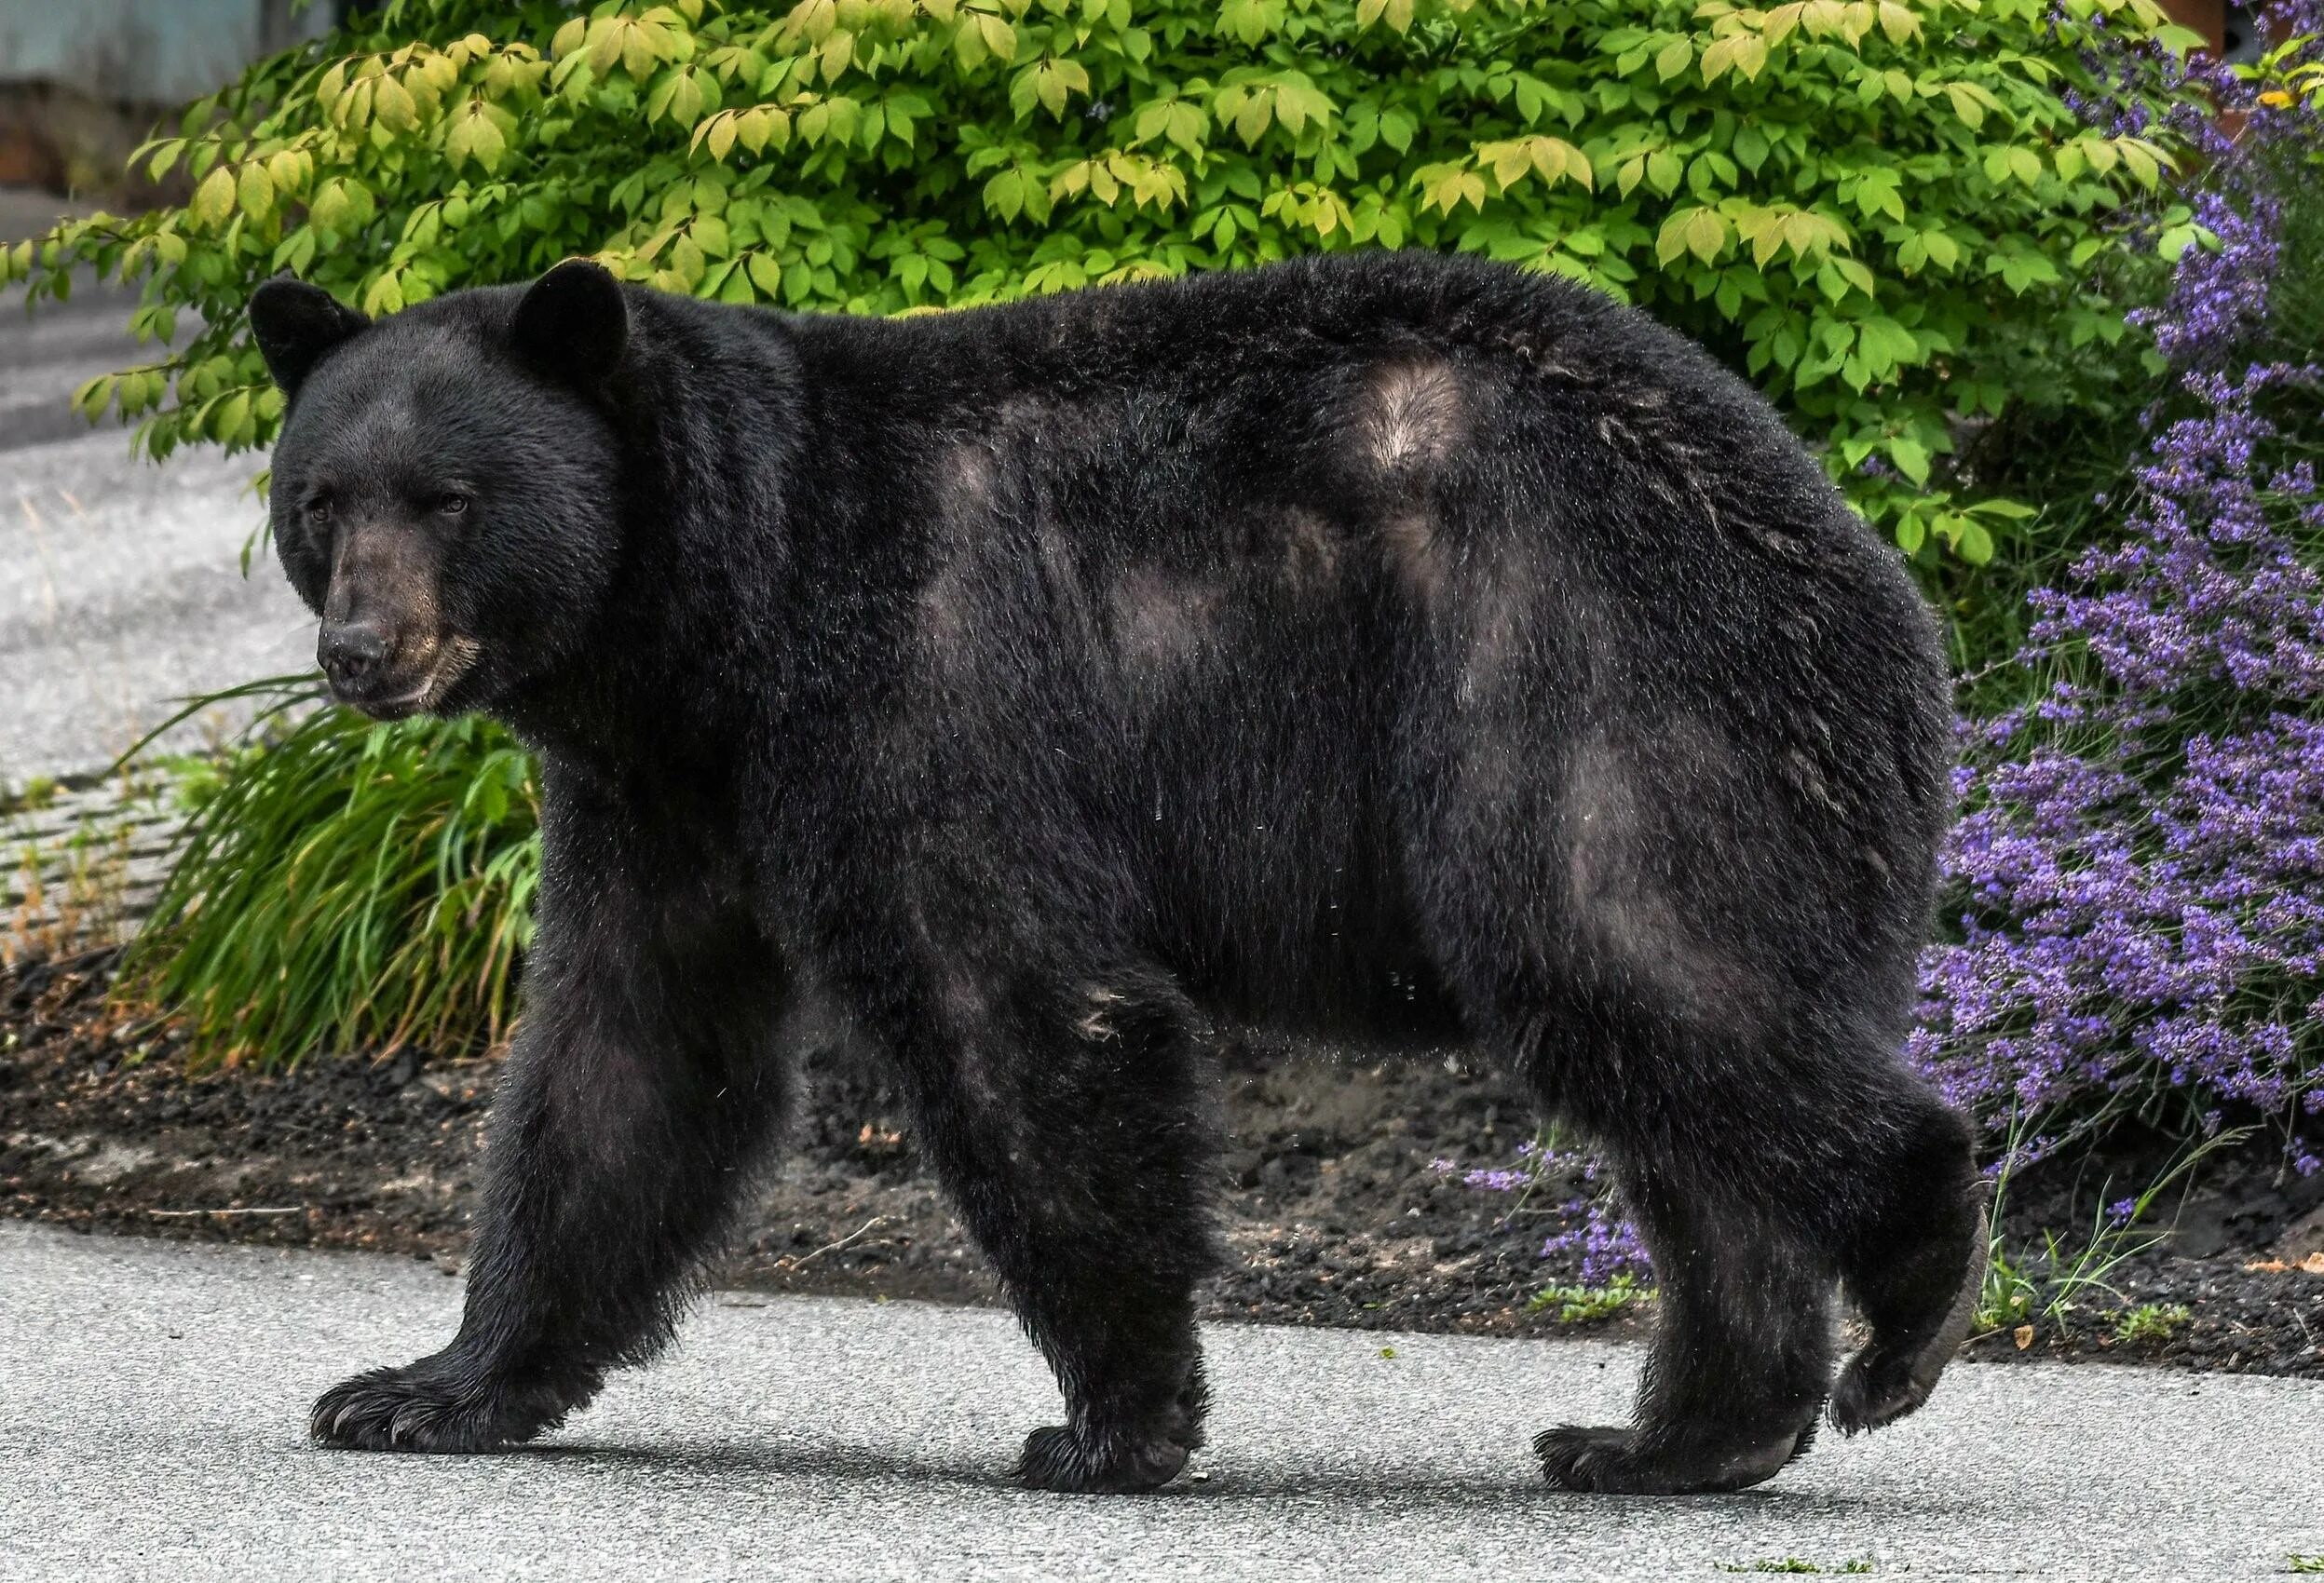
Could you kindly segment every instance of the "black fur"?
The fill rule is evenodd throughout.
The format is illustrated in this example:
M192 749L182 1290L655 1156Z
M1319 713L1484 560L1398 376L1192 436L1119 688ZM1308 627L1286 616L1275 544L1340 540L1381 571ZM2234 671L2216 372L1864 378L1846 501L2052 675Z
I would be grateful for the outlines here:
M462 1331L443 1353L338 1387L316 1406L314 1434L330 1444L466 1451L537 1434L656 1346L784 1110L786 1055L822 1017L881 1051L913 1101L921 1145L1060 1378L1067 1423L1030 1438L1019 1472L1048 1489L1138 1489L1167 1481L1200 1442L1204 1400L1192 1290L1217 1256L1203 1214L1214 1146L1203 1052L1219 1025L1250 1022L1344 1044L1480 1047L1615 1161L1661 1272L1661 1325L1633 1425L1543 1436L1547 1473L1573 1488L1674 1492L1754 1483L1804 1450L1833 1380L1829 1300L1844 1283L1874 1331L1839 1388L1842 1427L1868 1427L1918 1406L1950 1353L1982 1234L1965 1129L1899 1061L1948 802L1948 683L1932 622L1895 554L1866 531L1763 400L1681 338L1583 289L1477 263L1409 252L1343 257L897 321L783 315L655 295L568 264L533 287L457 292L355 332L279 288L253 303L262 345L296 395L274 464L275 534L287 572L327 627L368 616L389 653L349 694L382 713L488 709L540 754L547 848L526 1015L503 1083Z

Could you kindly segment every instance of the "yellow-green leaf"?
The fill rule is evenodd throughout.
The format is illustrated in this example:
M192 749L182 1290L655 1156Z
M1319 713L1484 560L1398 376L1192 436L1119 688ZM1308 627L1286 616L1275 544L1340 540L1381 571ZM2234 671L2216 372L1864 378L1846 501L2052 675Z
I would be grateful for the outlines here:
M262 222L271 216L275 206L276 190L273 181L261 162L252 159L242 167L238 183L237 201L242 211L253 220Z
M416 127L418 120L417 105L408 89L393 75L383 74L376 81L374 108L377 120L391 131L408 131Z
M235 209L237 187L231 169L222 165L211 172L198 186L189 205L189 213L197 223L212 228L223 223Z
M404 305L404 297L393 270L387 270L374 279L366 292L362 304L363 311L370 317L376 318L398 311Z
M1716 211L1705 207L1694 207L1676 211L1666 220L1658 236L1656 248L1658 262L1666 265L1689 252L1706 264L1713 262L1725 248L1728 235L1727 222Z

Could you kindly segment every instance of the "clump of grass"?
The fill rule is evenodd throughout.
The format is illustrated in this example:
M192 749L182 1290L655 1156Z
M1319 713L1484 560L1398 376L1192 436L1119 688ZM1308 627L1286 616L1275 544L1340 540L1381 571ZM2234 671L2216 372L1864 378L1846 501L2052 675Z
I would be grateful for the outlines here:
M1799 1557L1785 1558L1732 1563L1717 1563L1717 1570L1731 1573L1812 1575L1869 1575L1875 1570L1872 1560L1861 1558L1828 1567Z
M1979 1334L2008 1329L2018 1332L2020 1347L2030 1343L2029 1331L2070 1332L2082 1311L2102 1297L2119 1311L2128 1306L2109 1279L2123 1263L2159 1245L2164 1234L2141 1225L2154 1202L2213 1151L2241 1143L2253 1130L2243 1128L2220 1131L2192 1147L2137 1197L2096 1209L2088 1232L2078 1244L2055 1231L2045 1232L2039 1250L2012 1249L2004 1238L2003 1214L2018 1143L2014 1134L1995 1179L1988 1266L1975 1327ZM2163 1325L2168 1310L2148 1304L2154 1311L2144 1323Z
M1556 1322L1570 1326L1603 1322L1656 1294L1655 1289L1640 1285L1631 1275L1625 1273L1613 1276L1606 1284L1595 1286L1554 1286L1546 1288L1529 1300L1528 1311L1536 1313L1555 1307Z
M531 931L530 907L538 873L537 791L531 760L502 729L478 719L374 724L319 702L311 681L289 677L234 690L233 696L274 695L242 745L184 789L195 806L149 923L133 945L116 994L182 1019L195 1064L238 1063L279 1070L321 1049L479 1049L501 1039L512 1014L514 974Z
M2324 1574L2324 1553L2315 1554L2293 1553L2289 1555L2287 1571L2293 1574Z
M15 793L0 796L0 811L11 812L41 810L52 805L61 790L60 782L51 777L36 776L28 779L24 786Z
M2116 1319L2114 1329L2115 1340L2127 1344L2166 1341L2192 1319L2192 1310L2186 1306L2146 1303L2126 1310Z

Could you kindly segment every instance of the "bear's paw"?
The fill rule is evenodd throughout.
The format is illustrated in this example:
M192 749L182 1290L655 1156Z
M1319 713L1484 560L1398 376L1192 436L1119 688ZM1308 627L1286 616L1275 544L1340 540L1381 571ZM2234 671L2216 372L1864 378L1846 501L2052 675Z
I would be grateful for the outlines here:
M490 1451L532 1439L561 1422L577 1403L571 1395L542 1385L523 1386L492 1380L428 1359L405 1367L374 1370L341 1383L319 1397L310 1413L309 1435L315 1444L340 1449L456 1454Z
M1156 1489L1176 1476L1189 1457L1189 1447L1164 1436L1142 1441L1121 1435L1088 1436L1066 1427L1053 1426L1034 1430L1027 1438L1014 1475L1028 1488L1063 1493L1139 1493Z
M1763 1442L1719 1446L1651 1442L1627 1427L1566 1426L1542 1433L1534 1442L1550 1483L1578 1493L1654 1495L1730 1492L1763 1482L1806 1449L1802 1441L1812 1437L1811 1428Z

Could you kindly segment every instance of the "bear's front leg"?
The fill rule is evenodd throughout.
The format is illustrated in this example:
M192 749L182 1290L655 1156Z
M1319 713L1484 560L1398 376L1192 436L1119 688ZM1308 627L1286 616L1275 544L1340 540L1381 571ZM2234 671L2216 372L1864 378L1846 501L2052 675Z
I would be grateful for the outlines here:
M366 1450L475 1452L528 1440L593 1398L608 1369L645 1360L669 1337L678 1290L726 1224L734 1192L778 1117L787 1079L773 1044L777 972L745 931L694 939L683 953L649 939L618 940L618 911L599 895L590 932L606 950L552 937L537 941L525 1017L496 1095L462 1326L450 1346L412 1364L359 1374L328 1391L313 1406L309 1431L318 1444Z
M1016 1474L1033 1488L1088 1493L1148 1491L1174 1478L1201 1443L1207 1400L1194 1320L1193 1286L1216 1262L1203 1203L1216 1141L1200 1104L1196 1055L1182 1001L1159 975L1096 972L932 998L899 1035L895 1051L914 1102L921 1145L1055 1374L1067 1402L1066 1423L1035 1430L1025 1443Z

